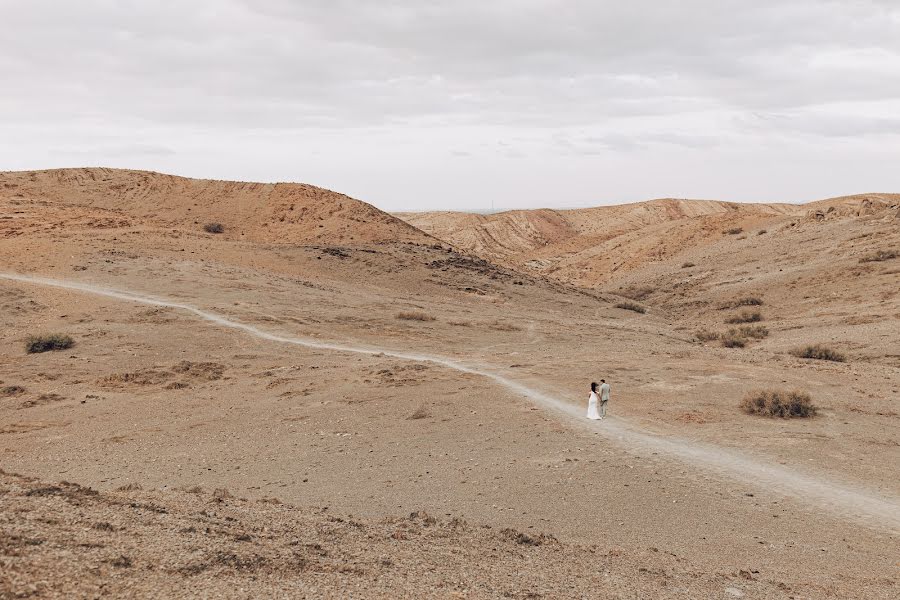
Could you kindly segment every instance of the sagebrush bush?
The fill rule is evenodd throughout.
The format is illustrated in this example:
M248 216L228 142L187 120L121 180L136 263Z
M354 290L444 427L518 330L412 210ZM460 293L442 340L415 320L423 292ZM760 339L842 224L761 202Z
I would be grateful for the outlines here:
M743 229L740 227L736 227L725 230L724 233L730 235L735 235L739 234L743 232Z
M425 406L423 405L415 410L408 418L410 420L417 420L426 418L430 416Z
M705 342L710 341L717 340L721 337L721 333L711 331L704 329L702 329L695 332L695 337L700 341Z
M745 413L782 418L811 417L817 413L817 407L813 405L809 394L799 390L788 391L772 390L756 390L746 395L740 403L740 407Z
M893 250L879 250L874 253L865 257L859 259L859 263L873 262L877 262L889 260L894 259L898 257L898 252Z
M26 351L29 353L39 353L58 350L68 349L74 345L74 341L70 336L61 334L41 334L39 335L29 336L26 341Z
M726 323L733 324L747 323L758 322L762 320L762 314L758 311L749 311L745 310L738 314L734 315L726 320Z
M643 314L647 312L647 309L643 306L639 304L632 302L628 301L624 301L619 303L614 306L617 308L624 309Z
M769 335L769 331L765 326L759 325L753 325L751 326L742 326L737 330L737 334L748 338L759 339L763 339Z
M813 344L791 350L790 354L799 358L822 360L837 362L846 362L845 355L821 344Z
M426 322L435 321L436 318L424 312L420 311L407 311L403 312L397 313L396 318L402 320L419 321Z
M744 306L759 306L763 305L763 301L761 298L753 296L747 296L723 302L719 306L719 310L738 308Z
M733 333L733 330L721 336L722 345L727 348L741 348L745 347L747 343L747 339L739 334Z
M212 223L208 223L203 226L204 231L208 233L219 234L224 232L225 228L221 223L214 222Z

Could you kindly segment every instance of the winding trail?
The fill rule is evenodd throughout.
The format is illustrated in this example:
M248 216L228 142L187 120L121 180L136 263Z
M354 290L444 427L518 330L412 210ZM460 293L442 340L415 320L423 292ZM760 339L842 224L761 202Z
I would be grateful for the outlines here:
M854 484L832 481L709 444L651 434L638 430L621 419L606 419L601 424L583 419L583 407L570 404L560 399L507 377L489 367L471 365L459 360L435 355L325 342L314 339L273 333L185 303L80 282L0 272L0 279L22 283L70 290L142 304L182 310L222 327L233 329L269 341L337 352L388 356L403 360L432 363L460 372L485 377L542 407L562 416L571 424L599 434L632 452L663 455L676 459L690 467L697 468L790 497L810 506L826 510L843 519L850 519L877 530L900 533L900 500Z

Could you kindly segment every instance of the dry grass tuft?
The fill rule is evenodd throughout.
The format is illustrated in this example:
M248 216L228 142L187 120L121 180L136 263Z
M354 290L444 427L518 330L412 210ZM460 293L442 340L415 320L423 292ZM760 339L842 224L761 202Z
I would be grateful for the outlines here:
M789 418L800 418L813 417L817 412L817 407L812 404L810 395L805 392L798 390L788 392L776 390L756 390L745 396L740 403L740 407L745 413L772 417Z
M643 306L634 302L625 301L617 304L614 306L617 308L628 310L642 314L646 313L647 309Z
M900 254L894 250L879 250L868 256L859 259L860 263L885 261L897 258Z
M215 499L220 501L235 498L226 488L216 488L213 492L213 496Z
M844 354L820 344L813 344L791 350L790 353L794 356L800 358L822 360L837 362L845 362L846 358Z
M212 223L208 223L203 226L204 231L208 233L216 234L220 234L224 232L225 228L221 223L214 222Z
M736 332L737 334L748 338L759 339L763 339L769 335L769 331L765 326L759 325L753 325L751 326L741 326ZM729 333L730 333L736 330L730 330Z
M0 388L0 396L6 397L17 396L23 394L26 390L24 387L16 385L11 385Z
M735 324L759 322L763 319L762 314L758 311L751 311L745 310L738 314L734 315L726 320L726 323Z
M26 341L26 351L29 353L39 353L67 349L74 345L74 341L69 335L55 334L40 334L42 335L29 336Z
M724 302L719 305L719 309L721 310L737 308L745 306L759 306L763 305L763 301L761 298L753 296L747 296Z
M510 332L520 331L523 329L519 326L514 324L502 322L497 321L488 326L493 330L499 331Z
M728 235L737 235L743 232L743 229L740 227L736 227L725 230L723 233L724 233Z
M408 418L410 420L417 420L421 419L428 418L430 415L424 405L422 405L415 410Z
M681 266L681 268L690 268L696 266L695 263L688 261L689 262L684 262Z
M124 492L133 491L139 491L143 489L141 485L137 483L132 482L118 487L116 491Z
M700 341L704 342L717 340L721 337L721 333L711 331L704 329L702 329L695 332L695 337Z
M721 336L722 345L727 348L741 348L745 347L747 343L747 339L732 330Z
M404 312L397 313L396 318L402 320L414 321L429 322L437 320L433 316L421 311L406 311Z

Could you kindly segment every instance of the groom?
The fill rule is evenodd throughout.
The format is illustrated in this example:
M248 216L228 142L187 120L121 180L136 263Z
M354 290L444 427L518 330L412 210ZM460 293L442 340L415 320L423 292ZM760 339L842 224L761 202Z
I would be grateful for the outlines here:
M610 385L606 383L605 379L601 379L601 384L599 387L600 405L599 410L601 418L605 418L606 414L606 410L610 395Z

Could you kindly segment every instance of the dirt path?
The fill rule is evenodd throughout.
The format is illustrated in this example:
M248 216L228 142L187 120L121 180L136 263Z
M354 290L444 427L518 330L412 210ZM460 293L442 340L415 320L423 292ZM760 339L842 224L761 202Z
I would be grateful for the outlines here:
M584 407L571 404L531 386L511 379L487 366L474 366L452 358L373 347L324 342L313 339L273 333L188 304L140 294L78 282L0 272L0 279L22 283L77 291L142 304L183 310L221 327L233 329L269 341L337 352L383 355L403 360L433 363L459 372L486 377L509 390L556 414L569 424L600 435L630 451L647 455L656 454L675 459L687 466L757 486L794 498L811 507L825 510L844 519L850 519L877 530L900 532L900 499L883 495L853 484L832 481L816 475L799 473L792 469L768 463L761 459L711 445L645 433L621 418L609 418L598 424L583 418Z

